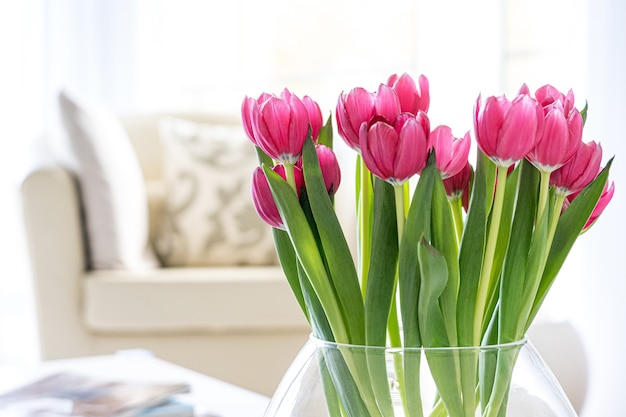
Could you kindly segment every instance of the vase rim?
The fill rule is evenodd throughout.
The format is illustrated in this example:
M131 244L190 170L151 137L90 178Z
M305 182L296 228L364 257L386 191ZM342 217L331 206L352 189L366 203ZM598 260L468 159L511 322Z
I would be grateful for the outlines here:
M377 349L384 350L391 353L405 351L442 351L453 350L476 351L496 350L505 349L520 348L527 344L529 338L526 336L516 341L503 343L489 344L474 346L454 346L432 347L404 347L382 346L361 345L346 343L339 343L332 341L327 341L319 338L311 333L309 338L317 347L356 349Z

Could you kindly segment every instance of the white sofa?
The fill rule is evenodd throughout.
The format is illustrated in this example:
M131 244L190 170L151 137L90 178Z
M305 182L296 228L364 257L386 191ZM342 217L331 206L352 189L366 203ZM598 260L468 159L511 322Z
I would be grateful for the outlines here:
M22 187L24 216L30 252L38 312L41 356L43 360L110 353L120 349L146 348L159 357L270 396L290 362L307 340L310 331L279 266L158 268L139 271L123 270L87 270L84 227L76 178L63 167L56 165L36 169L27 176ZM124 117L122 121L139 159L145 181L149 204L150 235L153 239L164 196L161 159L163 155L157 135L157 115ZM186 118L206 123L237 123L237 120L185 114Z

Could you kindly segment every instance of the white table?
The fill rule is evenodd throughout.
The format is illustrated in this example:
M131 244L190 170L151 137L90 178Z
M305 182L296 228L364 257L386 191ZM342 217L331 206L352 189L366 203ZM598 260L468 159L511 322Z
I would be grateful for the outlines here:
M159 359L144 351L123 351L113 355L99 356L44 362L34 368L14 367L0 367L0 391L4 391L57 371L71 371L91 376L117 379L158 382L187 382L191 387L189 401L193 403L197 417L262 417L269 401L267 397Z

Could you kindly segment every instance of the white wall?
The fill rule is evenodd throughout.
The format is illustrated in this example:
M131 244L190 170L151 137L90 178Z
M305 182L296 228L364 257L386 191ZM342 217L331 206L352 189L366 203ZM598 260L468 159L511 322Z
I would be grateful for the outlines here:
M583 236L579 249L585 260L580 263L582 272L579 282L579 291L574 303L573 316L581 328L590 357L591 375L589 399L584 411L584 417L623 415L624 377L626 373L626 357L623 352L626 341L626 247L622 240L626 235L626 193L626 146L624 125L626 86L626 4L623 0L595 0L589 4L587 11L590 21L588 72L590 110L587 129L589 137L601 141L606 156L615 155L615 164L611 174L617 188L611 205L587 236Z

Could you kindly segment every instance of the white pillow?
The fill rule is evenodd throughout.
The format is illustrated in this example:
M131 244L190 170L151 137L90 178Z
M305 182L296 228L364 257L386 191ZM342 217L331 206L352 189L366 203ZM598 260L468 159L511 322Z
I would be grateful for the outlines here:
M93 103L89 103L61 92L59 96L59 103L62 121L65 128L70 160L67 161L77 177L84 211L90 268L97 269L138 269L157 266L156 259L148 243L148 224L147 201L145 186L138 160L127 135L117 117L107 109Z
M163 218L158 231L155 246L157 254L164 266L215 266L272 265L277 263L271 228L258 218L253 205L250 190L250 182L253 170L258 164L254 147L245 137L242 126L204 124L165 116L158 125L164 148L164 173L166 181L166 198Z

